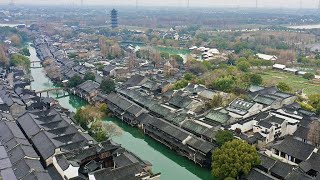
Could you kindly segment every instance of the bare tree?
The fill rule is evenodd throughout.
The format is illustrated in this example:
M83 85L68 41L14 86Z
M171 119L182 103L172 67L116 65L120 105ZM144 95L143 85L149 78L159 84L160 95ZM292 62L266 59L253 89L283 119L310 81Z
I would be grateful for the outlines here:
M105 132L106 133L106 137L111 138L115 137L116 136L121 136L123 134L123 130L121 128L114 124L110 123L103 122L103 124L102 128Z
M320 143L320 121L318 120L314 120L314 122L313 120L309 126L311 128L309 129L308 136L307 135L309 142L310 140L313 144L314 145L318 145L319 147Z
M0 63L4 66L8 66L9 65L9 61L8 57L7 57L5 52L4 47L3 45L0 45Z
M130 71L136 67L136 62L137 64L136 60L136 56L135 53L130 53L127 61L128 70Z
M15 34L11 36L10 39L13 45L18 46L21 44L21 40L19 36L16 34Z

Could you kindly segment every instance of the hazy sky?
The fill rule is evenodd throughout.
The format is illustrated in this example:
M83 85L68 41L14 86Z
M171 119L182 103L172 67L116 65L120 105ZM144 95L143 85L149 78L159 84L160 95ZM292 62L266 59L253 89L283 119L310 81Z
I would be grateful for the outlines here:
M300 8L300 1L303 8L317 8L320 0L258 0L258 7L265 7L288 8ZM223 6L234 7L255 7L256 3L256 0L190 0L190 7L204 6L207 7L219 7ZM138 4L142 6L174 6L187 7L187 0L138 0ZM17 4L50 4L59 5L76 4L80 5L82 0L13 0ZM83 0L84 5L113 5L117 6L124 5L135 6L136 0ZM0 3L4 4L8 4L10 0L0 0Z

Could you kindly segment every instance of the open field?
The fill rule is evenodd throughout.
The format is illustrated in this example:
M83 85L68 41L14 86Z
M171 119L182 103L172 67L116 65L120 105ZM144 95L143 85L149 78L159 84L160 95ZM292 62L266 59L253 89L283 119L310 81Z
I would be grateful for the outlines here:
M307 80L300 76L290 73L283 72L272 70L267 70L259 74L263 77L263 83L268 86L275 85L276 85L280 82L284 82L291 86L292 87L294 91L301 90L308 95L315 94L320 94L320 84L312 84L314 83L310 80Z

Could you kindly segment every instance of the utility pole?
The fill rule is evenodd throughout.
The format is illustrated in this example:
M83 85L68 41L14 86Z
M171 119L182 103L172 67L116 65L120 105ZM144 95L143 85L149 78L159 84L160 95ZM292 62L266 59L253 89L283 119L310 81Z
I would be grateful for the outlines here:
M300 0L300 11L302 8L302 0Z
M136 9L138 9L138 0L136 0Z
M319 0L318 4L318 8L320 11L320 0Z
M83 8L83 2L84 4L83 0L81 0L81 8Z
M190 0L187 0L187 8L191 7L190 6Z
M258 0L256 0L256 8L258 8Z

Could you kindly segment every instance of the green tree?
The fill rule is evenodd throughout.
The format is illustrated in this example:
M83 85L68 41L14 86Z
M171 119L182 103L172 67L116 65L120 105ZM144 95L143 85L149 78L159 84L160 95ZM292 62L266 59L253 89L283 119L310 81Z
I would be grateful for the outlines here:
M234 89L235 85L235 82L231 76L227 77L224 77L220 78L214 82L214 86L219 90L226 92L230 92Z
M218 179L224 179L229 177L236 178L243 174L247 176L253 166L260 164L259 156L254 146L252 146L245 142L244 141L235 139L229 142L226 142L221 148L217 148L213 153L212 158L213 161L212 166L212 174Z
M227 142L232 141L234 138L232 132L225 130L219 130L216 135L215 138L218 145L221 146Z
M234 49L236 54L237 52L237 54L241 52L242 50L247 49L248 49L248 43L244 42L238 42L234 44Z
M104 65L100 64L101 65L97 65L97 70L99 71L103 71L104 67Z
M187 86L189 82L187 80L183 79L181 80L180 80L174 83L173 89L177 90L180 89L181 89Z
M303 78L310 80L311 80L316 76L314 74L310 73L305 73L303 76Z
M102 81L100 85L100 89L101 89L103 93L108 94L114 91L115 89L115 84L114 80L110 79L106 79L102 80Z
M280 91L287 92L291 92L292 90L292 88L287 84L283 82L279 82L277 86L277 87Z
M175 60L176 60L179 65L182 65L183 63L183 59L180 55L176 54L175 55L171 55L170 57Z
M26 56L30 56L30 53L28 48L27 47L23 47L25 48L21 49L20 53Z
M12 65L18 67L16 66L20 66L26 69L27 70L31 69L30 68L30 63L31 63L28 57L24 56L20 54L14 54L13 56L12 54L11 61Z
M77 86L84 82L82 78L78 75L75 75L69 79L68 83L68 87L72 88Z
M184 78L185 80L190 81L194 79L195 78L197 77L193 74L191 73L186 73L185 75L184 73Z
M162 59L169 59L170 58L170 54L167 52L160 52L160 55Z
M244 72L249 72L250 71L250 67L251 67L250 63L249 63L246 61L241 61L237 63L237 67L240 68L238 69Z
M89 71L85 73L84 77L84 81L90 80L95 81L95 74L93 72Z
M255 74L250 74L250 81L251 85L261 85L263 80L261 75Z

